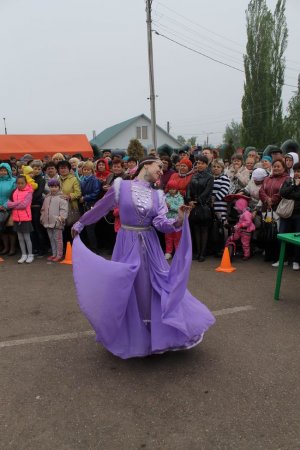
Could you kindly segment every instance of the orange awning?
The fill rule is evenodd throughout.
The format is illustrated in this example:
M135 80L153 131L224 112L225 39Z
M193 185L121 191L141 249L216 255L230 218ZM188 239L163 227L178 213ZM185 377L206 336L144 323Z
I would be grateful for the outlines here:
M0 159L3 160L8 159L12 155L19 159L28 152L35 158L40 159L47 155L52 155L57 152L71 155L76 153L80 153L85 157L89 157L93 156L93 151L85 134L71 134L69 135L0 135Z

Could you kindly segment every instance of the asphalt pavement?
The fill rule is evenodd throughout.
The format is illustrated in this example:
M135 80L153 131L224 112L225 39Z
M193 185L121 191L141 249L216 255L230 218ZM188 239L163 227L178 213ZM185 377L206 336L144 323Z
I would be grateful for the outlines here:
M0 448L4 450L95 450L141 449L200 450L231 449L300 450L300 272L293 272L290 267L284 268L280 302L273 301L276 270L258 258L243 262L239 260L234 261L237 271L231 274L218 273L214 270L220 261L212 257L203 263L193 262L189 285L190 291L216 313L217 322L209 331L200 345L188 351L176 352L139 359L123 360L116 358L95 342L89 325L77 306L71 267L39 260L30 265L17 265L17 256L0 263Z

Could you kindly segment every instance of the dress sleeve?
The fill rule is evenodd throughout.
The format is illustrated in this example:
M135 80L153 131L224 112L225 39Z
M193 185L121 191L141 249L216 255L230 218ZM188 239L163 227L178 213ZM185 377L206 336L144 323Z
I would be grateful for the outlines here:
M163 192L164 191L157 191L155 192L158 196L159 205L158 208L158 212L157 216L153 219L153 226L159 231L163 233L170 233L176 231L180 231L182 227L182 222L178 220L178 218L173 219L169 219L166 217L167 211L168 213L168 208L166 204L165 199Z
M80 233L86 225L89 225L97 222L103 217L110 211L113 210L116 205L115 190L113 185L107 192L105 196L97 202L95 204L93 208L92 208L83 215L78 222L75 223L73 227L74 230Z

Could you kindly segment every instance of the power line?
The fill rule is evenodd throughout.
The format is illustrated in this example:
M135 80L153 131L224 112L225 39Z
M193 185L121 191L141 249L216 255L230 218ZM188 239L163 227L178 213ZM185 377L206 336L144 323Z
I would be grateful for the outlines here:
M205 54L182 43L178 42L178 41L167 36L153 29L156 35L160 36L178 45L202 56L215 62L233 69L242 73L246 73L242 70L238 68L224 62L211 57L210 56ZM282 84L289 87L297 88L298 86L297 86L284 83Z
M176 44L202 56L213 61L223 65L231 68L240 72L244 73L244 71L233 66L216 59L209 56L186 45L179 42L163 34L158 32L157 30L152 30L156 33L154 34L161 36L166 39Z
M243 48L243 46L239 43L229 38L214 31L212 31L208 28L194 21L175 10L165 5L161 2L157 0L157 4L170 11L177 16L182 18L186 21L191 23L197 27L206 31L207 32L226 40L241 48ZM300 64L300 62L294 60L288 59L285 60L295 64ZM298 69L292 68L287 66L286 68L290 70L300 72L300 69ZM237 52L241 54L243 54L243 53L236 51L238 50L230 49L229 47L225 47L231 51ZM224 46L210 38L205 38L215 42L218 45ZM173 22L175 21L181 25L182 26L184 25L172 18ZM168 16L167 15L163 13L164 16L168 18ZM190 28L194 33L195 31ZM185 24L185 28L187 28ZM157 14L157 9L156 12Z

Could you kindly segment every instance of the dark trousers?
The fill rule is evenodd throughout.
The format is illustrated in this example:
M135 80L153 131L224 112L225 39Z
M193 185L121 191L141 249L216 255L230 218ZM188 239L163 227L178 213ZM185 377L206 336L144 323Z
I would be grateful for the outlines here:
M31 234L31 239L34 253L44 254L47 252L48 244L48 239L47 234L45 229L40 222L41 210L41 206L32 206L31 210L32 214L32 225L34 230Z
M296 214L298 215L293 215L289 218L283 219L285 218L281 218L280 221L279 229L279 233L299 233L300 231L300 214ZM297 262L300 263L300 246L287 245L286 254L292 258L293 262Z

